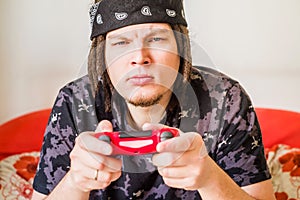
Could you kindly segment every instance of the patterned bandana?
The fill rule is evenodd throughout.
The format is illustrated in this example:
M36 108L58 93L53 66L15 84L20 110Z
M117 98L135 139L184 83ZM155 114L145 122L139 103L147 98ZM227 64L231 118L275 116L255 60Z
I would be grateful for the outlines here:
M97 36L119 28L124 27L130 25L146 23L160 23L179 24L187 26L187 21L186 23L184 12L182 0L103 0L91 6L90 12L91 24L92 29L90 38L92 39Z

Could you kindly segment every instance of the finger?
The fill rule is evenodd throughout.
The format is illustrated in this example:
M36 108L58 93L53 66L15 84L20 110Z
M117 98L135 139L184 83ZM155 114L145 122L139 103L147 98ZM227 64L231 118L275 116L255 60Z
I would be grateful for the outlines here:
M111 122L107 120L102 120L98 125L95 131L96 132L112 132L113 130L113 128Z
M103 182L104 184L108 184L108 185L113 181L117 180L121 175L121 172L111 172L103 171L99 171L96 176L95 179L98 182Z
M164 128L167 128L168 126L161 124L149 123L145 123L144 125L143 123L142 130L156 130Z
M191 175L190 171L183 167L158 167L158 171L161 176L167 178L172 178L181 179L187 177Z
M189 133L185 133L180 136L181 137L176 137L162 142L158 144L156 148L158 152L183 152L193 150L198 148L202 146L203 144L203 142L201 136L197 133L191 132Z
M170 127L166 125L157 123L145 123L144 125L143 123L142 130L156 130L164 128L169 128L178 130L180 136L183 132L179 129L174 127Z
M83 181L86 180L93 179L95 176L96 169L90 167L81 162L71 162L70 174L75 178L73 179L78 181L77 182Z
M174 166L181 166L177 161L177 165L175 165L176 161L177 160L181 157L183 153L177 153L163 152L165 153L161 153L153 155L152 160L153 165L158 166L156 167L161 167Z
M71 160L76 160L77 162L87 166L88 167L101 170L110 172L114 172L121 171L122 165L122 161L113 157L109 157L94 153L90 152L78 151L74 153L72 152L70 156Z
M177 179L189 177L194 177L194 178L202 176L201 175L201 171L202 173L201 167L198 166L202 164L200 163L195 163L195 165L189 165L175 166L159 167L157 168L160 175L167 178L177 178Z
M88 188L88 192L89 191L97 189L103 189L109 186L111 183L112 182L116 180L121 176L121 172L117 172L119 173L98 173L97 180L96 178L90 179L88 183L86 184L86 188Z
M192 162L196 162L195 155L192 154L195 152L190 151L188 152L183 152L177 153L165 152L153 155L152 160L152 162L155 166L160 167L165 167L169 166L176 167L185 166L191 164Z
M78 170L82 170L84 169L79 169L83 166L91 168L96 168L100 165L98 163L94 158L95 156L91 155L96 153L88 152L84 150L80 147L77 145L75 145L75 146L70 154L71 164L71 169Z
M70 174L75 185L83 191L87 192L96 189L103 189L110 185L111 183L112 182L116 180L121 176L121 172L114 172L114 173L102 171L97 171L96 169L88 168L84 166L83 165L80 171L78 171L70 170ZM84 173L85 174L80 174L80 173Z
M87 192L93 189L100 189L101 185L95 180L97 170L89 167L81 163L76 163L76 165L73 165L73 163L71 163L71 167L69 172L68 173L74 185L81 190Z
M169 187L185 189L186 190L195 190L200 188L202 182L198 181L192 177L182 178L167 178L163 177L163 179L166 185L170 186Z
M88 132L84 132L86 133L82 133L76 138L76 142L75 145L77 145L84 150L89 151L87 152L92 152L104 155L111 155L112 151L112 149L111 145L104 141L99 140L99 139L94 136L94 133Z
M99 163L98 164L96 168L102 171L113 172L117 172L121 171L122 165L122 161L118 159L111 157L107 157L99 156L99 158L96 158ZM97 154L96 157L98 157Z

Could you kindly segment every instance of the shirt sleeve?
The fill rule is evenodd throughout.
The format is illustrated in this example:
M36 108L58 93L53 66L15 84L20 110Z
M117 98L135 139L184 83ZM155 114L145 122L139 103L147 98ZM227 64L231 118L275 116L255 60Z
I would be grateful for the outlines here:
M75 121L72 115L72 107L71 103L73 100L72 95L68 89L64 88L59 92L51 113L49 121L45 131L44 139L42 147L40 154L40 159L36 175L34 179L33 186L34 189L39 192L48 195L65 175L69 169L70 163L69 154L73 147L75 142L75 138L77 134L74 122Z
M223 109L224 115L223 123L223 128L219 137L217 146L218 146L216 153L216 161L221 168L240 186L244 186L266 180L271 178L265 157L264 148L262 140L262 137L258 121L253 107L250 98L240 85L236 83L227 91L226 98Z

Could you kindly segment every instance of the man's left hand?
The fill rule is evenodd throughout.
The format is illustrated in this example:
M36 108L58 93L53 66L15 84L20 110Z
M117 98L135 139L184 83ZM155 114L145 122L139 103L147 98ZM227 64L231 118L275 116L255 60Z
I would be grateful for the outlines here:
M204 164L207 157L207 153L205 145L200 134L193 132L186 132L188 133L183 133L178 137L172 138L162 142L158 144L156 148L158 153L154 155L152 160L154 165L158 166L158 171L163 178L165 183L166 184L171 187L184 189L189 190L196 190L200 188L203 181ZM142 128L147 129L158 129L166 126L158 125L148 124Z

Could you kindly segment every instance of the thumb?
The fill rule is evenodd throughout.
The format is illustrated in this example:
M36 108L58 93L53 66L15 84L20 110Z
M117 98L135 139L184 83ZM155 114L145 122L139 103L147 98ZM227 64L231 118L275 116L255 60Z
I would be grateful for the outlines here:
M143 123L142 130L146 131L144 130L156 130L164 128L166 128L168 127L162 124L149 123L145 123L144 125Z
M101 120L103 121L99 122L99 124L98 124L96 129L95 132L112 132L113 130L113 128L111 122L107 120Z

